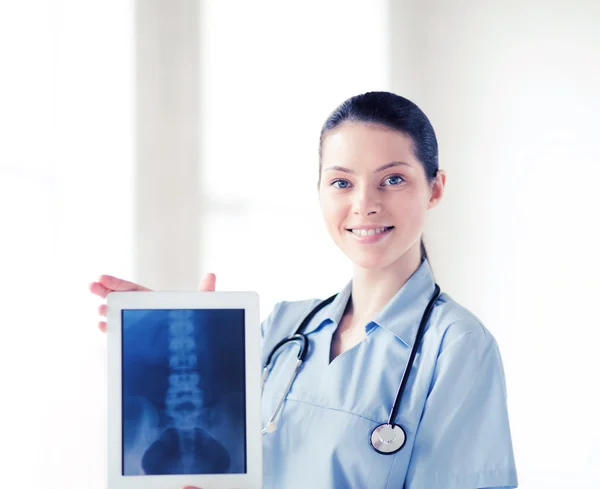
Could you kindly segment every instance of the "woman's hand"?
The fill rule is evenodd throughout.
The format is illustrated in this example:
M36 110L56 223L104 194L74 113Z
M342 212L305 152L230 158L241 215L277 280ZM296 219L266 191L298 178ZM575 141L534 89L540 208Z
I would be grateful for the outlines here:
M89 286L89 290L94 294L99 296L105 299L108 293L113 292L138 291L152 291L143 286L108 275L101 275L97 282L92 282ZM199 286L199 291L215 291L216 277L214 274L210 273L204 277ZM99 306L98 311L102 319L98 324L99 329L104 333L106 330L106 304L104 303Z

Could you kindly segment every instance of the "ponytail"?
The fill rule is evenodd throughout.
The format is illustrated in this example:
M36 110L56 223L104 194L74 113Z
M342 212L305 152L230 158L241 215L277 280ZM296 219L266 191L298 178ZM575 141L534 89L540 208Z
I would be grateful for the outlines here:
M429 262L429 259L426 248L422 237L420 243L421 255L422 259L424 258L428 260Z
M420 244L421 256L421 261L422 263L423 259L427 259L429 264L434 281L436 281L434 272L431 268L431 263L429 259L425 245L422 236L421 238Z

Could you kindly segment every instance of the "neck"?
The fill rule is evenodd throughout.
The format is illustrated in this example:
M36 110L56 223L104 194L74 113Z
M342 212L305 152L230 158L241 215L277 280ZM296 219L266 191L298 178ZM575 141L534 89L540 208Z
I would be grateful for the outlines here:
M420 245L412 248L396 261L385 268L373 270L355 267L352 283L352 290L347 312L353 319L352 323L364 325L374 317L388 303L420 266L421 262L421 254Z

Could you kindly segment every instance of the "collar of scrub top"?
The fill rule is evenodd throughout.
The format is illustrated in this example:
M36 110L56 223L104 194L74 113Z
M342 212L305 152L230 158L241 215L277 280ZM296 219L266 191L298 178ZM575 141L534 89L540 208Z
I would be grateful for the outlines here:
M387 304L366 326L367 334L375 327L384 328L392 333L409 347L412 348L423 313L435 289L435 281L427 259L423 258L420 266ZM304 330L304 334L312 333L332 322L339 324L351 293L352 280L340 292L330 305L321 310Z

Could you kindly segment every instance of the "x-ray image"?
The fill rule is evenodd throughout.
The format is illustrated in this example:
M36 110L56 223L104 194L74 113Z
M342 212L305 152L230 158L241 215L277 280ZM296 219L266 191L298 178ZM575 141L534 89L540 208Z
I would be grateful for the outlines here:
M202 309L198 310L124 310L122 318L123 402L123 475L213 474L246 472L244 309Z

